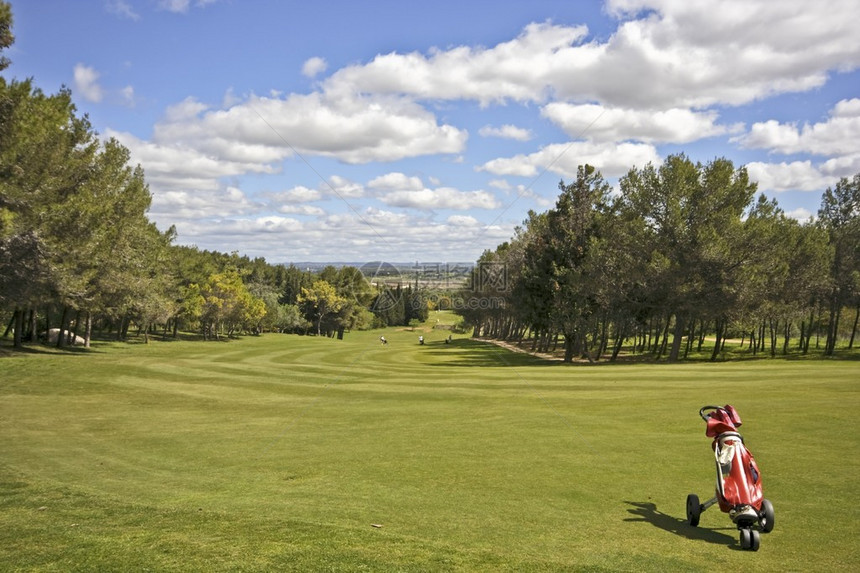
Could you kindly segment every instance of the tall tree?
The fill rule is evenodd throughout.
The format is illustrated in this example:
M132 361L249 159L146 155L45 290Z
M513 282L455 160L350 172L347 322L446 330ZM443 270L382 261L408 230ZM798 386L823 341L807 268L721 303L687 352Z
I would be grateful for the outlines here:
M13 20L10 3L4 1L0 1L0 53L12 45L15 39L12 30ZM4 56L0 55L0 71L8 67L11 62Z
M650 165L641 170L633 169L620 182L624 205L643 219L650 230L651 260L661 260L659 283L666 289L667 317L674 317L674 335L669 357L670 362L678 359L684 332L689 322L695 317L705 302L716 298L726 300L725 291L731 289L732 271L743 262L734 248L741 243L743 214L751 203L756 187L749 179L745 168L736 169L728 159L717 159L705 165L694 163L683 155L671 155L658 169Z
M332 315L339 313L347 301L344 297L338 295L334 287L326 281L322 280L316 280L310 288L302 288L302 292L298 298L298 304L304 311L307 318L315 323L318 336L322 334L322 329L325 319Z
M67 236L68 224L77 214L73 208L82 184L89 176L91 165L98 152L98 144L87 121L76 117L69 91L64 91L48 97L29 82L8 82L0 77L0 239L7 250L15 246L25 248L27 252L11 253L7 261L17 261L17 268L0 269L6 276L15 276L29 287L23 298L6 295L7 303L21 311L42 305L48 297L65 302L84 291L87 279L74 272L69 259L77 260L76 253L69 252L68 245L76 238ZM24 268L30 268L37 272L27 273Z
M564 360L569 363L577 352L589 356L586 337L591 330L599 307L602 288L599 259L600 255L596 247L605 231L604 222L610 210L609 197L610 187L594 167L587 165L578 167L576 180L569 185L559 184L561 192L554 208L548 212L544 237L538 244L546 245L542 253L535 251L533 260L536 274L547 276L551 302L552 324L564 336L565 344Z
M860 226L860 174L856 174L852 179L842 178L833 189L829 188L824 193L818 215L820 224L828 233L833 250L833 256L831 268L831 290L829 296L829 317L825 355L834 354L839 331L839 325L843 308L847 305L851 305L860 310Z

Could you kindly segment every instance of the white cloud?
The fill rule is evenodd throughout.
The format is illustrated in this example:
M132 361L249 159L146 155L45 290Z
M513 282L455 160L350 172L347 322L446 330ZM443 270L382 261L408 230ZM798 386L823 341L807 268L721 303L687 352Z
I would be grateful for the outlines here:
M827 120L819 123L802 125L781 123L774 120L755 123L745 135L732 139L745 148L764 149L772 153L787 155L801 154L830 156L818 165L809 160L774 163L756 162L747 165L750 176L759 182L760 189L776 191L796 190L805 191L820 191L836 182L839 177L847 177L860 171L860 152L856 143L860 138L860 98L839 101L831 111Z
M159 0L158 4L158 8L164 10L175 13L187 13L192 5L192 0ZM201 8L216 2L218 0L198 0L193 3L194 7Z
M159 8L172 12L177 13L183 13L187 12L190 6L191 2L190 0L159 0Z
M483 249L512 236L513 222L485 228L470 212L460 212L438 222L432 210L498 209L501 203L493 191L508 202L523 197L544 208L552 204L531 188L496 178L487 184L490 191L462 191L422 172L428 168L411 161L369 175L366 167L349 167L344 173L361 173L363 184L334 174L320 156L356 166L436 155L450 165L475 159L466 149L469 132L444 116L451 101L470 100L487 107L516 101L536 110L575 140L485 162L477 170L501 176L538 177L549 171L570 181L580 164L594 164L608 179L622 175L633 167L662 162L655 145L688 143L709 137L737 134L741 126L720 124L720 108L823 85L830 73L860 66L860 38L855 31L856 3L825 0L812 4L795 0L729 0L716 8L699 0L606 0L606 11L620 20L617 30L609 37L590 39L587 28L546 22L528 24L517 37L490 47L455 46L421 53L390 53L329 73L325 58L308 58L300 68L318 90L307 94L269 92L269 97L237 96L229 89L219 107L190 98L169 107L153 129L150 141L108 130L130 149L133 161L142 163L154 195L153 207L160 225L175 221L182 240L224 251L223 245L274 261L331 258L366 260L395 253L403 259L426 259L428 250L460 261L475 258ZM751 163L747 169L763 190L821 190L840 176L860 172L860 153L857 149L860 100L844 100L822 121L808 126L761 121L734 142L783 154L814 153L821 162ZM283 164L305 170L295 152L327 178L314 189L289 183L267 185L285 192L260 194L260 200L242 190L244 174L279 174ZM501 120L478 119L480 136L530 141L532 131L505 122L513 114ZM84 98L99 102L106 95L93 68L78 64L74 85ZM206 2L176 0L160 3L164 9L183 13ZM130 85L122 95L133 102L134 92ZM117 11L128 3L118 0L111 4ZM322 253L335 236L336 249ZM366 199L385 208L368 207Z
M824 84L829 72L860 67L860 37L854 28L857 12L855 0L824 0L812 4L804 0L728 0L715 7L712 2L667 0L610 1L608 11L626 19L606 42L586 41L587 29L546 23L530 23L517 38L486 49L459 46L425 53L380 54L367 64L350 66L333 73L323 86L331 94L367 93L402 94L421 99L472 99L486 105L501 101L544 102L549 96L568 101L598 101L609 107L664 110L704 107L719 104L738 105L779 93L811 90Z
M373 228L374 233L379 232L383 233L388 229L395 228L402 232L402 229L408 227L411 220L410 216L404 213L399 213L368 207L364 211L361 215L360 222Z
M100 74L92 67L80 63L75 65L74 70L74 81L76 91L85 99L89 101L99 103L103 98L104 92L98 81Z
M447 218L447 223L452 226L457 227L474 227L480 225L477 219L471 216L463 215L452 215Z
M284 192L275 194L275 199L280 202L287 203L302 203L320 200L322 197L322 193L318 190L309 188L302 186L298 186Z
M283 99L251 96L245 102L226 109L212 109L190 98L168 109L164 119L155 126L153 139L182 145L230 161L279 161L297 151L303 154L329 156L346 163L360 164L375 161L391 161L430 154L457 153L463 149L467 136L466 132L449 125L438 125L434 116L422 107L402 98L357 97L333 100L317 92L306 95L291 94Z
M625 174L632 167L644 167L647 163L660 164L661 160L655 148L648 144L635 143L609 144L597 144L589 142L574 142L567 144L551 144L534 153L526 155L522 154L507 158L498 158L487 162L477 169L499 175L534 177L548 171L570 178L576 177L577 168L581 165L588 164L597 168L604 177L615 177Z
M650 143L686 143L709 137L736 132L743 129L742 125L725 126L716 124L719 114L715 111L696 111L678 108L663 110L639 110L628 108L606 107L594 104L585 104L577 105L564 102L552 102L542 108L542 115L561 127L567 134L576 139L586 139L596 141L619 141L632 140Z
M124 0L107 0L105 4L105 9L109 12L122 18L126 18L135 21L139 19L140 15L135 12L130 4Z
M419 177L410 177L398 172L392 172L375 178L368 182L367 186L374 189L385 191L392 191L405 190L409 191L424 190L424 185Z
M166 108L165 114L163 121L170 123L174 123L194 119L200 114L210 108L205 104L201 103L192 97L187 97L186 99L176 104L172 104ZM232 91L228 89L228 93Z
M129 85L119 91L121 95L124 104L132 108L135 104L135 95L133 86Z
M853 29L858 9L854 0L827 0L811 3L801 0L725 0L718 5L702 0L611 0L606 9L617 16L636 19L624 22L605 46L606 50L593 71L603 70L593 84L602 101L653 107L696 107L721 103L737 105L779 93L808 90L823 85L830 70L854 69L860 64L860 39ZM566 82L572 89L581 78L575 74ZM617 83L626 69L626 81Z
M194 220L201 220L243 215L259 212L262 206L248 198L242 190L231 186L231 187L203 190L188 189L184 190L171 190L153 193L153 200L151 210L163 224Z
M816 214L811 212L807 209L803 208L798 208L793 210L792 210L785 213L787 217L794 219L801 222L807 222L811 219L816 218Z
M290 214L295 214L311 216L317 216L317 217L325 215L325 211L320 207L309 205L295 205L290 204L286 205L282 205L277 209L279 213Z
M746 165L751 180L759 182L759 190L775 191L776 192L793 190L798 191L820 191L834 182L834 178L822 174L820 170L813 165L810 160L801 161L774 163L753 162Z
M333 193L341 199L352 198L359 198L364 196L365 191L362 185L337 175L333 175L323 184L319 187L324 193L329 194Z
M213 222L203 221L190 221L183 225L183 234L194 238L217 234L231 240L239 239L250 236L281 234L287 235L293 233L304 231L303 223L293 218L272 215L244 219L234 218L225 218ZM264 236L263 241L272 241L271 236Z
M510 239L515 225L506 222L486 227L469 215L453 215L443 222L434 221L424 213L410 214L369 207L356 212L323 215L304 221L278 214L183 219L175 221L181 244L194 244L203 249L223 250L224 243L251 257L262 256L271 262L293 262L322 259L359 262L371 260L406 261L412 260L467 261L476 259L487 245ZM326 245L333 245L331 250L325 251Z
M786 124L771 120L754 124L748 133L736 139L742 146L749 148L765 149L782 154L807 153L818 155L846 155L856 153L860 139L860 99L856 99L838 101L827 121L810 125L806 123L801 127L795 124Z
M521 141L527 141L533 138L533 134L530 130L507 124L500 127L486 126L482 127L479 131L479 134L484 137L496 137Z
M555 197L547 198L542 196L535 192L533 188L520 184L515 188L517 199L526 198L534 202L539 208L547 209L555 204Z
M214 190L220 187L218 180L224 177L232 177L250 173L271 174L278 171L277 166L257 161L229 161L204 154L197 150L185 147L180 143L176 145L161 144L143 140L129 133L106 129L105 137L116 139L128 149L133 163L139 163L145 170L146 178L152 189L155 197L160 193L170 191Z
M222 100L222 108L227 109L238 103L239 103L243 100L236 95L233 87L231 85L226 91Z
M545 23L528 25L519 37L488 49L459 46L446 50L434 50L427 56L416 52L405 54L391 53L377 56L368 64L351 66L338 70L324 84L325 90L331 93L350 93L354 91L383 94L404 94L420 98L439 99L471 99L479 101L484 105L509 99L525 102L544 99L548 84L546 76L552 65L552 55L584 39L588 29L584 26L568 27Z
M823 174L838 177L850 177L857 173L860 173L860 152L830 159L824 162L820 167Z
M302 68L302 74L310 78L316 77L319 74L324 72L327 68L327 63L325 59L320 57L312 57L305 61Z
M493 194L485 191L461 191L446 187L435 189L401 190L388 192L381 195L380 200L389 206L413 208L422 210L449 209L466 210L475 208L486 209L495 209L501 205Z

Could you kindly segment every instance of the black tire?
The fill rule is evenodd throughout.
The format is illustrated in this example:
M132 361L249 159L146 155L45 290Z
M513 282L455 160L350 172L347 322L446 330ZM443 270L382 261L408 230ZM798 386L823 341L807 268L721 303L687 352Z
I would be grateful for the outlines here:
M760 536L759 531L755 530L749 530L750 534L750 545L749 549L753 551L758 551L760 546Z
M698 496L694 494L690 494L687 496L686 507L687 521L693 527L697 526L699 523L701 512L701 507Z
M747 550L751 549L752 545L752 531L746 528L742 528L740 531L740 545L742 550Z
M773 506L769 500L763 498L759 518L760 527L763 532L768 533L772 531L774 527L774 510Z

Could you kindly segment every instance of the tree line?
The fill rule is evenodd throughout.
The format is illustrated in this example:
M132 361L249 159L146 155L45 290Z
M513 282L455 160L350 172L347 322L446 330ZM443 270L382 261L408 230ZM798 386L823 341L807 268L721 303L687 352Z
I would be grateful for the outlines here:
M408 323L417 316L426 318L426 307L409 300L413 292L398 285L371 284L356 267L328 268L317 274L242 256L174 245L175 228L162 232L146 217L152 199L142 168L129 166L130 152L114 139L100 140L86 117L78 115L68 88L49 96L28 79L20 81L0 76L0 317L5 317L5 336L12 336L16 348L56 329L58 347L80 338L89 346L94 329L124 340L134 328L147 340L152 333L176 337L180 331L198 332L206 340L243 332L298 332L341 337L350 329ZM0 1L0 52L14 42L10 4ZM10 63L2 56L0 71Z
M775 202L759 196L745 169L721 158L701 165L682 155L669 156L663 165L631 169L614 192L594 167L581 166L573 183L562 183L555 207L543 213L530 212L511 240L483 254L473 270L469 287L458 293L427 293L415 285L372 283L355 267L328 267L317 273L240 256L175 245L176 229L161 231L146 217L152 199L141 168L129 166L130 152L114 139L100 140L86 117L78 115L68 89L46 95L30 80L0 79L0 314L16 348L56 329L58 347L80 336L87 345L95 330L124 340L133 328L144 337L196 332L204 339L271 331L343 337L350 330L410 324L427 319L430 299L453 301L476 335L520 341L530 337L534 349L544 351L563 343L565 359L617 357L623 348L676 360L713 339L712 359L718 357L728 337L741 337L754 352L787 352L792 342L806 353L814 338L824 338L824 354L833 355L841 336L853 347L860 307L860 173L825 190L816 220L800 223L787 217ZM0 0L0 52L14 42L10 4ZM9 64L0 56L0 72Z
M616 358L623 348L676 361L693 350L700 351L707 338L712 347L711 359L719 358L728 337L740 338L753 352L788 353L792 345L807 353L813 338L824 341L824 355L833 355L841 336L853 348L860 312L860 173L824 191L817 219L802 223L787 217L775 201L758 196L745 168L738 168L722 157L701 165L678 153L667 158L663 165L634 168L619 180L619 190L614 192L594 167L581 165L572 184L559 183L560 193L553 209L540 213L531 212L511 240L482 255L461 298L485 303L464 305L463 314L477 336L520 341L530 337L533 350L548 351L563 343L564 360Z

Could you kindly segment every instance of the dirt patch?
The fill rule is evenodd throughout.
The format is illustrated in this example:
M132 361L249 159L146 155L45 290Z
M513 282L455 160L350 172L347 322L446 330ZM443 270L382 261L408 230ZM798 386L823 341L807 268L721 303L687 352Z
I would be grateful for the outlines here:
M484 338L478 338L477 340L493 344L514 352L525 353L545 360L562 362L564 358L548 353L533 352L516 344L515 344L504 341Z

